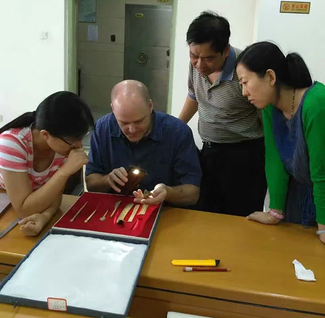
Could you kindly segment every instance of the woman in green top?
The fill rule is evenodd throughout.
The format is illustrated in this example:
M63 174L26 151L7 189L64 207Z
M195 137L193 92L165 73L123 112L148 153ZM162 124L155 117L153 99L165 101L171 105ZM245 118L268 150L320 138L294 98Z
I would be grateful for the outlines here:
M298 54L292 53L285 57L279 48L275 44L268 42L258 42L246 48L239 56L237 60L237 73L242 86L243 94L256 107L263 110L263 117L266 153L266 173L270 196L270 209L268 213L256 212L248 216L248 219L267 224L277 224L283 219L288 222L301 223L306 226L317 221L318 225L317 233L321 241L325 244L325 90L325 86L318 82L313 83L306 64Z

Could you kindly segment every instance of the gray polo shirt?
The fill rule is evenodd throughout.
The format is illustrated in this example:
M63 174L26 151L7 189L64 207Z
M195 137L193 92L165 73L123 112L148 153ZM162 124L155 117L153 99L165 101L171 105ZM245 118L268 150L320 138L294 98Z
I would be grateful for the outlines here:
M261 112L253 105L248 102L247 98L242 96L242 91L237 74L234 68L236 59L241 50L231 47L223 70L218 79L212 85L209 81L207 76L202 76L190 63L188 85L188 96L198 102L198 111L199 115L198 130L203 142L208 141L218 143L234 143L263 137L262 117Z

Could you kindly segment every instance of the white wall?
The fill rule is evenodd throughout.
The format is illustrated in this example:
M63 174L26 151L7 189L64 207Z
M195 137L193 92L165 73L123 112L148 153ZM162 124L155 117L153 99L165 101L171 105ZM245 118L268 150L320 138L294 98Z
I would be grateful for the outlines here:
M4 13L0 22L2 43L0 53L0 115L4 116L1 126L26 111L34 110L41 100L53 92L64 89L64 4L65 0L35 0L31 1L21 0L0 0L1 9ZM279 13L280 0L203 0L199 1L187 0L175 0L173 25L174 33L171 67L170 111L173 115L178 116L183 106L187 93L188 49L185 39L187 29L192 20L204 10L209 9L214 10L228 18L231 26L232 35L230 40L232 45L242 48L256 40L263 40L272 39L281 45L284 51L297 51L304 57L310 69L314 79L325 82L324 62L325 50L325 28L322 27L325 8L325 0L311 0L311 11L309 15ZM197 133L197 117L189 122L199 146L200 139ZM49 31L49 40L41 40L40 36L43 31ZM121 5L119 0L112 0L117 6L111 13L119 11ZM101 0L98 5L109 4L110 0ZM123 15L116 15L116 19L123 19Z
M313 79L325 83L325 68L324 64L325 48L325 29L324 24L325 0L311 0L310 14L288 14L280 13L280 0L260 0L258 15L257 41L267 40L271 40L279 45L286 54L293 51L298 52L304 59L312 74Z
M30 1L22 0L1 0L0 5L2 14L0 23L1 33L0 66L0 114L4 118L0 126L4 125L16 117L27 111L35 110L39 103L47 96L56 91L64 89L64 0L34 0ZM41 32L48 32L48 40L40 40Z
M175 20L175 36L173 45L174 49L173 55L174 59L172 64L174 67L171 77L173 81L171 95L171 114L177 117L181 111L187 94L187 82L189 59L188 47L186 43L186 33L189 25L195 17L205 10L212 10L227 18L230 24L231 30L230 44L236 47L242 49L253 42L256 0L202 0L198 1L180 0L174 2L176 15ZM202 144L197 131L197 115L195 115L188 125L192 128L196 143L200 148Z

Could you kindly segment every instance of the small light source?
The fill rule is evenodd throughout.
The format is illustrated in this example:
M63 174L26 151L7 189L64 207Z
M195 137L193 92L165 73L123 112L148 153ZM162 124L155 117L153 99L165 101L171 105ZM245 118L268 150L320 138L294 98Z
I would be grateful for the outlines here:
M138 174L140 173L139 169L135 169L133 170L133 174L139 175Z

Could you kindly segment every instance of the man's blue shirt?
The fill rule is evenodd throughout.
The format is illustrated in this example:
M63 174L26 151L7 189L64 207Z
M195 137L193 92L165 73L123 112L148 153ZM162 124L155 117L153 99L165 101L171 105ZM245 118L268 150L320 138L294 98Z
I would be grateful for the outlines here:
M169 186L174 186L184 184L189 184L200 186L201 176L201 170L196 147L194 141L191 129L179 119L164 113L154 111L153 114L154 121L153 128L150 134L137 143L132 143L125 137L120 128L113 113L107 115L98 120L91 138L91 149L89 155L89 162L86 168L86 175L97 173L104 175L110 173L113 169L121 167L127 168L132 165L146 169L147 175L141 183L139 188L143 190L145 189L152 190L156 184L163 183Z

